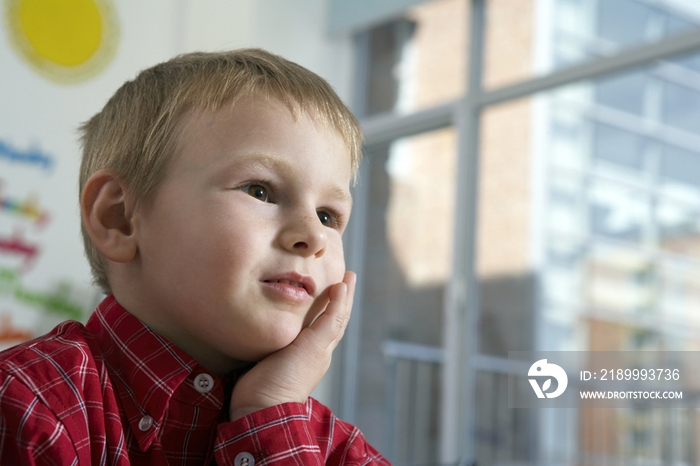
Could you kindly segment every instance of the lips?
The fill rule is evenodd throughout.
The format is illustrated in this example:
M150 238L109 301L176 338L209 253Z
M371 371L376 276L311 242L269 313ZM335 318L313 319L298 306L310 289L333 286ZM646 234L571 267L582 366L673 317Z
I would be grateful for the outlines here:
M282 279L280 280L266 280L266 282L271 283L282 283L290 285L297 287L305 288L301 283L289 280Z
M293 298L300 299L305 299L315 296L316 285L314 281L310 276L306 276L295 272L289 272L272 276L261 281L267 286Z

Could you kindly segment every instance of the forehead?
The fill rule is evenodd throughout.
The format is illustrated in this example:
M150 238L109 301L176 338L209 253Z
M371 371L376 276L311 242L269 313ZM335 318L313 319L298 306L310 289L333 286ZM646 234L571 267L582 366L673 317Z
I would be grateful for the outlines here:
M172 164L174 169L198 170L223 169L228 166L245 166L283 170L287 172L310 170L321 164L326 169L320 176L348 187L351 176L352 164L350 148L340 133L323 121L304 111L297 112L276 98L253 97L244 98L213 111L193 108L183 116L178 133L178 146Z

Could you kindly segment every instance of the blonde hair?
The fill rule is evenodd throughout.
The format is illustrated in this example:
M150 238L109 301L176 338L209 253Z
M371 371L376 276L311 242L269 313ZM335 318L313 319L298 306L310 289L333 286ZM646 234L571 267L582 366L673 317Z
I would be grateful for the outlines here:
M325 80L299 65L260 49L243 49L221 53L191 53L182 55L143 71L133 80L122 85L101 111L80 127L83 150L78 192L81 197L87 180L98 170L108 169L123 183L137 209L151 198L164 178L171 157L178 147L179 124L191 109L214 111L229 103L233 105L239 99L250 95L278 99L287 105L296 117L304 113L308 114L324 127L337 131L350 149L352 173L356 175L361 157L362 134L359 123ZM82 232L86 255L91 267L95 284L107 294L111 293L105 259L91 241L83 223Z

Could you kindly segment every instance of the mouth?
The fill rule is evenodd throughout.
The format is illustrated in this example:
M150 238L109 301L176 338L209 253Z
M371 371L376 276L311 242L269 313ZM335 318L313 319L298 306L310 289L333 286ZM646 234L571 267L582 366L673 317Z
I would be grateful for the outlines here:
M306 300L314 297L316 285L311 277L302 275L294 272L276 275L261 281L266 287L276 291L281 294L296 300Z

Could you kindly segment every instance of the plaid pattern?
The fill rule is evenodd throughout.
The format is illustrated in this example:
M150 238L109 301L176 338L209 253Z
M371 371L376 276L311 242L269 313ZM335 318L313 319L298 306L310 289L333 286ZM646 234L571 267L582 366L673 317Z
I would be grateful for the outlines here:
M389 465L364 439L356 428L335 418L327 408L310 398L305 404L289 403L265 409L233 422L226 419L228 409L225 393L235 380L235 375L219 379L185 353L145 326L109 296L99 305L86 326L72 321L62 323L47 335L0 353L0 465L171 465L234 464L237 454L247 452L254 457L256 465L284 464L307 465ZM210 392L201 393L195 389L195 377L206 373L215 381Z

